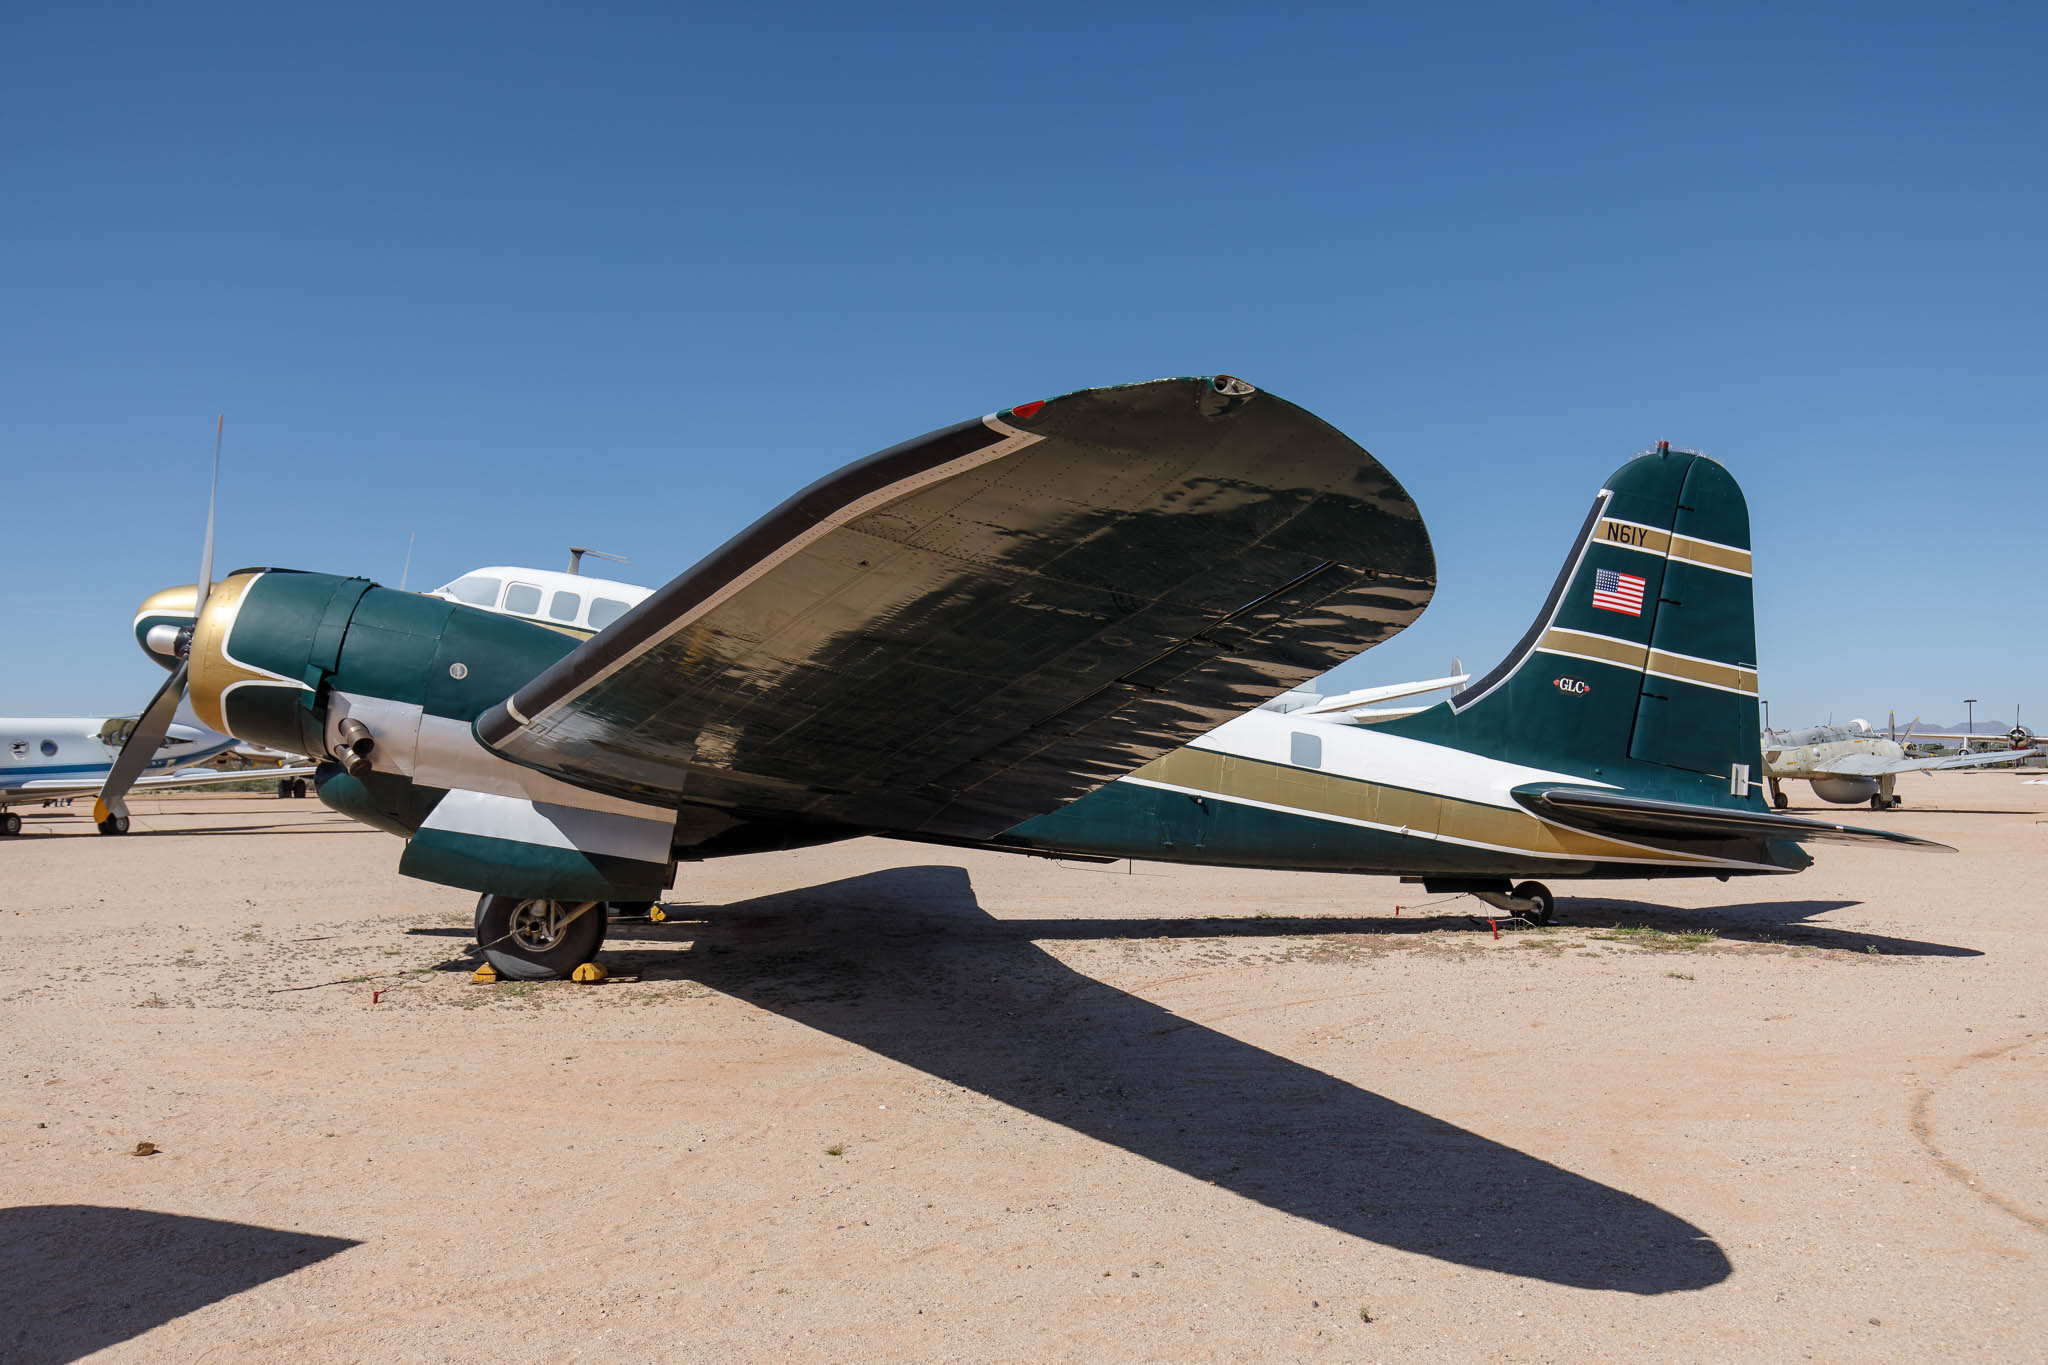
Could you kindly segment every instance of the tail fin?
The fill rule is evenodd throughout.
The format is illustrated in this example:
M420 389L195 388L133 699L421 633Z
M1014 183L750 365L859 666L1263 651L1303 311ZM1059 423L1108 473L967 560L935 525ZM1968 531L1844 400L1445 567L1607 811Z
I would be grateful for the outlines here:
M1761 770L1749 522L1745 498L1729 472L1708 457L1661 446L1619 468L1600 492L1533 626L1504 661L1445 703L1381 728L1492 757L1572 772L1653 796L1702 804L1763 808L1752 788Z

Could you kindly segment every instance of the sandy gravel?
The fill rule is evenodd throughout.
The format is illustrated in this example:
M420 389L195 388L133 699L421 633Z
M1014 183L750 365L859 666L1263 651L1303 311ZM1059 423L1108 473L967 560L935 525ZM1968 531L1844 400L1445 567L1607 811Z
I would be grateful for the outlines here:
M1954 858L1823 846L1816 870L1787 879L1559 888L1566 925L1493 933L1393 880L1057 864L875 841L684 868L666 925L613 926L606 986L469 984L470 898L396 876L397 842L303 802L221 795L139 802L136 835L104 840L75 812L28 812L28 833L0 846L0 1279L0 1359L117 1360L1127 1360L2048 1359L2048 789L1989 772L1911 780L1901 813L1849 812L1959 845Z

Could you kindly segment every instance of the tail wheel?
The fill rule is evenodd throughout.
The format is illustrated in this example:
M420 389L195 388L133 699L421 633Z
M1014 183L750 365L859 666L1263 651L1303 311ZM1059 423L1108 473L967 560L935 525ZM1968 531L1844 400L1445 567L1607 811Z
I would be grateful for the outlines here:
M486 959L504 977L521 980L565 979L578 965L591 960L604 940L606 908L604 902L580 902L487 895L479 899L476 915L476 935Z
M125 814L111 814L106 818L97 822L96 827L101 835L126 835L130 828L130 818Z
M1520 912L1521 916L1534 924L1547 925L1553 921L1555 910L1555 899L1551 891L1543 884L1532 881L1526 881L1514 887L1510 895L1516 900L1530 902L1530 908Z

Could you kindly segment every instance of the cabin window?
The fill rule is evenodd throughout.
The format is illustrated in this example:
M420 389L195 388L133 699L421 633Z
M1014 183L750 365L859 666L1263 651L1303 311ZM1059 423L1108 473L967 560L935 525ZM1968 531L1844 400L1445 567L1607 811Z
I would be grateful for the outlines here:
M504 608L507 612L531 616L540 614L541 589L534 585L514 583L506 590Z
M628 603L616 599L598 598L593 601L589 615L589 625L595 630L602 630L628 611L631 607Z
M548 614L552 619L563 622L571 622L575 621L581 609L582 600L580 594L566 591L558 591L553 595Z
M47 757L54 757L58 751L58 745L52 740L45 739L40 744L40 752Z
M503 580L486 576L467 576L450 585L445 591L459 602L487 608L495 607Z
M1293 732L1290 737L1290 761L1292 765L1305 768L1319 769L1322 761L1322 737L1316 734L1300 732Z

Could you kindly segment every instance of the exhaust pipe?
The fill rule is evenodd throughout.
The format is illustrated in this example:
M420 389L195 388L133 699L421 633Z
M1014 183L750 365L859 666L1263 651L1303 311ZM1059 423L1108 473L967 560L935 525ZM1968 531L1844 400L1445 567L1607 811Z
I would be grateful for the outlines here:
M362 722L352 717L344 717L337 725L339 740L330 751L350 776L360 779L368 775L373 769L369 756L375 745L374 737Z

